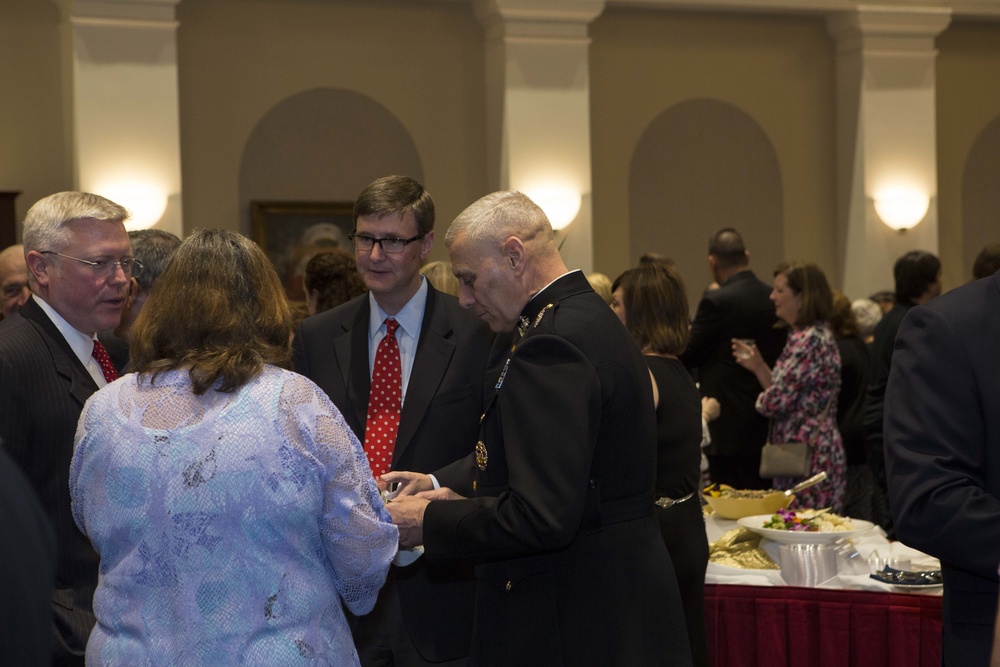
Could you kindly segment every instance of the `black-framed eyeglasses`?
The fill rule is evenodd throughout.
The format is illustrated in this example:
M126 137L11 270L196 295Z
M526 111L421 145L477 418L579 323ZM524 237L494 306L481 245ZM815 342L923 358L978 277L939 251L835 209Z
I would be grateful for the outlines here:
M406 245L424 238L426 234L419 234L413 237L406 239L392 237L378 238L363 234L350 233L347 237L352 240L356 249L363 252L370 252L376 243L380 246L383 252L390 254L396 254L401 253L405 249Z
M99 276L108 278L114 275L117 267L121 267L123 272L126 277L135 277L142 273L143 265L137 260L133 258L127 258L119 261L101 260L89 260L76 257L53 251L39 251L43 254L52 254L79 262L90 266L94 273Z

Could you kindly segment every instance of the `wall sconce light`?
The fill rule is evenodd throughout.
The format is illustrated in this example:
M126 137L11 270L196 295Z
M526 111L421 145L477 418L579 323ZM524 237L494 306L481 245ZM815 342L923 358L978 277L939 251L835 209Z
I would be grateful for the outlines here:
M884 189L874 198L874 207L880 219L889 227L895 230L902 231L912 228L924 219L929 209L930 199L925 193L915 188L907 187L897 187Z
M554 185L545 185L534 188L524 189L523 193L535 202L546 214L554 230L561 230L574 221L580 211L582 198L578 191L568 186Z
M94 191L128 209L132 215L125 225L128 231L151 228L162 218L167 206L167 196L159 188L145 183L128 182L110 184Z

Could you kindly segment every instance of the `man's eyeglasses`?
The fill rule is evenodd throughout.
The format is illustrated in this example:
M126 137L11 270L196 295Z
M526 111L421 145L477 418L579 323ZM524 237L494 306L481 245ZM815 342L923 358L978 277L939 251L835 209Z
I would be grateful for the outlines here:
M408 244L419 240L425 237L425 234L419 234L411 238L405 239L390 237L382 238L378 238L367 235L351 233L347 237L352 240L356 249L363 252L370 252L373 248L375 244L379 244L383 252L390 254L397 254L402 252Z
M115 274L116 268L120 266L123 272L126 277L134 277L141 274L143 266L139 261L133 258L127 258L119 261L101 260L90 260L78 258L54 251L39 251L43 254L52 254L79 262L90 266L95 274L102 277L110 277Z

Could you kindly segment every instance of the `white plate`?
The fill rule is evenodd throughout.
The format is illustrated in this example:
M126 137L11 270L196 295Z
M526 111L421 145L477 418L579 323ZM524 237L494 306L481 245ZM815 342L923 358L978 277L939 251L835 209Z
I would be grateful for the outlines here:
M870 522L858 519L850 519L856 528L850 531L825 532L794 531L763 528L763 524L769 521L773 515L756 515L736 520L739 525L775 542L786 544L817 544L830 543L842 538L848 538L857 536L872 528L874 524Z

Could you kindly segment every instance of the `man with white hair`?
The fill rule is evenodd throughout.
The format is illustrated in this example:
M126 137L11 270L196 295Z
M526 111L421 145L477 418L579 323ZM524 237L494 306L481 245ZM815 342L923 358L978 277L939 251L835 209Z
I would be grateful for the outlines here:
M474 454L435 475L442 484L464 489L462 474L472 470L472 498L462 498L446 487L433 492L426 477L402 472L384 475L382 480L406 482L402 493L422 492L395 500L387 506L401 532L401 545L424 544L429 558L464 558L477 562L477 591L471 665L691 665L691 654L674 573L653 514L656 431L651 382L641 352L606 303L592 289L581 271L568 271L558 251L551 225L540 208L520 192L498 192L480 199L459 215L445 235L455 275L460 281L459 302L489 324L503 345L486 403Z
M124 224L129 212L103 197L87 193L63 192L41 199L28 210L23 226L24 248L32 294L17 314L0 321L0 434L9 455L20 467L34 489L55 530L59 556L52 600L53 620L53 665L83 665L86 643L95 621L91 604L98 577L98 557L87 538L78 530L72 518L68 476L77 422L85 401L94 393L117 376L102 345L96 341L96 332L118 326L131 277L142 267L133 260Z

